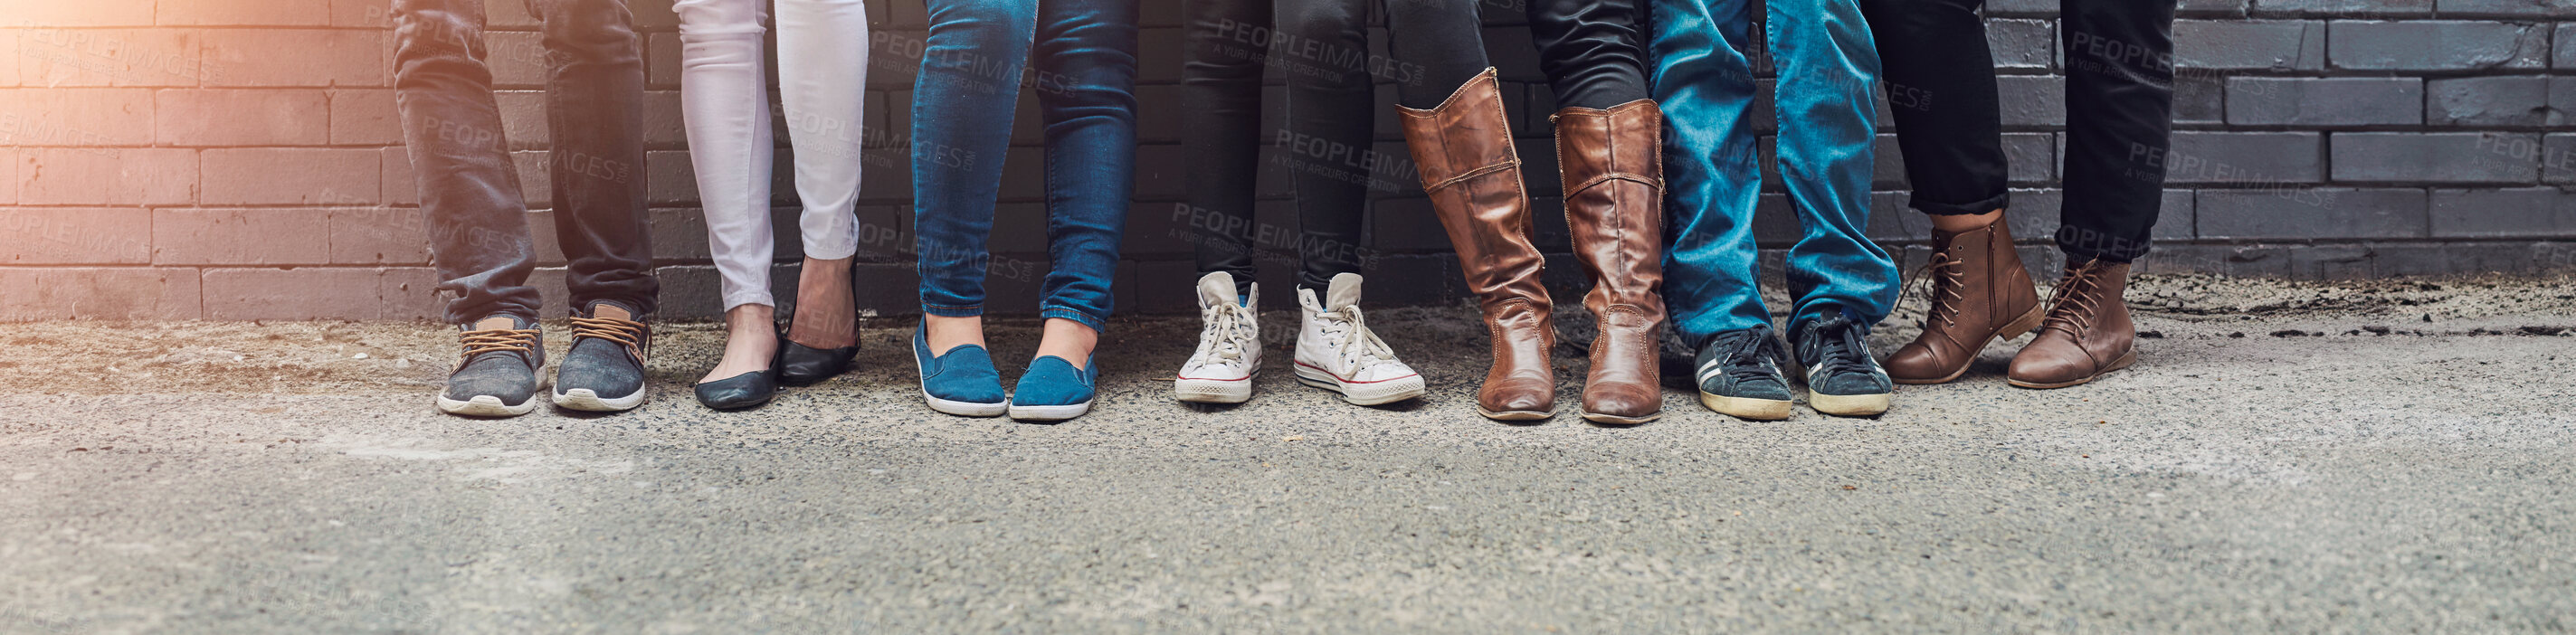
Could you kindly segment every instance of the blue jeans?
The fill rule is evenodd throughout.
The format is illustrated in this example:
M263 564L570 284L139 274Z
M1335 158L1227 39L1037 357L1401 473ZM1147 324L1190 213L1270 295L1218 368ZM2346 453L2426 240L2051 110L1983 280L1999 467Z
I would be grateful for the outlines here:
M1757 84L1746 52L1768 48L1776 68L1777 158L1789 201L1799 219L1802 235L1789 251L1787 279L1794 302L1791 325L1839 310L1860 324L1874 325L1892 310L1900 279L1892 259L1865 236L1873 163L1873 91L1878 80L1879 60L1855 0L1768 0L1765 48L1750 41L1751 0L1652 0L1652 92L1666 114L1667 241L1664 288L1676 331L1696 347L1717 333L1769 325L1772 317L1760 299L1755 271L1758 252L1752 227L1761 181L1751 109Z
M1042 285L1042 316L1074 320L1099 331L1113 310L1112 280L1118 267L1119 245L1133 187L1137 103L1134 97L1138 11L1136 0L927 0L931 27L914 92L911 138L916 212L916 249L924 313L943 316L980 316L985 297L983 283L992 258L986 249L1024 65L1034 51L1038 66L1029 83L1037 92L1045 125L1045 183L1051 265Z

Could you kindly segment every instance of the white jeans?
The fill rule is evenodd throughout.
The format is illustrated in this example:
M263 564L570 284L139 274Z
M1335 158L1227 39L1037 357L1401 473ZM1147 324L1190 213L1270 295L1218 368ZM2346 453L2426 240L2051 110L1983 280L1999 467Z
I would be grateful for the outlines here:
M766 0L679 0L673 5L680 21L683 114L714 261L720 273L726 310L745 304L776 305L769 287L775 237L769 212L775 143L762 54ZM867 17L861 0L776 0L780 87L795 159L794 183L803 206L799 228L806 257L828 260L852 257L859 245L854 210L861 174L861 126L869 45Z

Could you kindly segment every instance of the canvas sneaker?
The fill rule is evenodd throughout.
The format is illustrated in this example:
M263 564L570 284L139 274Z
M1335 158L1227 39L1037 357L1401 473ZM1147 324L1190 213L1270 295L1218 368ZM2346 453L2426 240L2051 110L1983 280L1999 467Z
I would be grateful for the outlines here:
M1258 284L1252 285L1250 294L1238 297L1232 276L1225 272L1210 272L1197 282L1197 293L1203 324L1197 348L1175 377L1174 391L1177 399L1187 402L1233 404L1248 401L1252 395L1251 381L1261 366L1261 343L1257 318Z
M1397 359L1391 349L1368 327L1357 303L1362 294L1363 277L1352 273L1336 274L1320 301L1312 289L1299 289L1301 324L1294 356L1294 369L1301 383L1342 394L1344 400L1357 405L1380 405L1423 396L1425 383L1418 373Z

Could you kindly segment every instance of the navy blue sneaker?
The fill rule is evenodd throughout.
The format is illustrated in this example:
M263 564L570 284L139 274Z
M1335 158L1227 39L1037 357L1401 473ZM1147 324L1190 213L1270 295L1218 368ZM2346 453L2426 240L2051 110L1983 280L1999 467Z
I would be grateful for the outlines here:
M480 417L512 417L532 412L537 405L536 396L543 389L536 372L545 364L545 354L540 329L533 320L497 314L462 327L459 333L464 355L448 380L447 388L437 397L437 408L451 414Z
M926 325L918 328L912 343L920 376L923 395L932 409L945 413L962 416L985 417L1002 415L1009 405L1001 387L999 375L987 350L979 345L966 345L953 348L941 355L933 355L928 348Z
M1697 353L1695 378L1703 405L1716 412L1750 420L1782 420L1791 416L1793 396L1777 361L1784 357L1779 341L1767 326L1747 329L1718 333Z
M1078 417L1088 412L1096 393L1096 364L1087 362L1082 368L1076 368L1068 360L1052 355L1035 358L1020 378L1013 393L1008 411L1013 419L1041 421L1059 421Z
M1867 347L1865 328L1838 311L1803 323L1793 328L1791 339L1804 382L1809 387L1809 405L1818 412L1831 415L1864 417L1882 414L1890 408L1893 383Z

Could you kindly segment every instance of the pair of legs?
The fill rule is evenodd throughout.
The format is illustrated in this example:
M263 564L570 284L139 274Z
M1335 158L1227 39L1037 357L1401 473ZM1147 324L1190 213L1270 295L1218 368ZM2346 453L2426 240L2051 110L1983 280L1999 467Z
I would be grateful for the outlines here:
M714 261L719 271L729 333L724 356L702 383L769 368L779 347L770 282L775 237L771 217L771 187L775 145L763 49L767 0L680 0L673 6L680 20L683 108ZM788 339L815 349L839 349L856 343L850 264L858 245L854 208L861 174L860 138L868 55L867 16L861 0L776 0L779 77L795 159L795 183L802 210L798 229L804 256L797 288L797 319L792 321Z
M1976 0L1862 0L1880 46L1887 53L1886 80L1913 191L1911 206L1932 216L1935 288L1924 335L1890 358L1891 371L1903 382L1938 383L1957 378L1987 342L2037 328L2041 334L2014 359L2009 378L2017 386L2047 388L2080 384L2134 362L2133 329L2121 297L2129 263L2146 253L2161 201L2171 123L2173 5L2151 2L2061 0L2061 31L2067 69L2067 136L2063 174L2064 200L2055 241L2067 259L2067 270L2050 301L2042 307L2013 249L2001 214L2008 205L2006 157L2002 149L1995 80Z
M1774 0L1763 3L1762 42L1756 42L1751 2L1744 0L1654 0L1653 91L1669 113L1667 151L1672 206L1665 289L1679 334L1701 352L1702 402L1723 412L1753 418L1786 418L1791 403L1785 380L1769 365L1772 315L1760 298L1755 267L1759 256L1752 227L1761 182L1751 110L1757 88L1750 52L1769 51L1775 68L1776 154L1782 185L1803 231L1788 253L1791 339L1807 372L1811 405L1828 414L1872 415L1885 410L1890 389L1859 339L1890 312L1899 288L1896 265L1864 234L1873 164L1874 98L1880 59L1854 0Z
M1042 284L1042 315L1048 319L1038 353L1085 367L1113 305L1112 284L1134 175L1137 6L1134 0L931 0L928 42L915 87L911 135L921 296L928 346L934 354L967 345L982 346L983 281L992 256L986 250L1024 64L1034 56L1037 66L1031 86L1038 94L1045 131L1045 183L1051 265Z
M2165 151L2169 147L2172 96L2171 37L2174 6L2113 0L2062 0L2061 38L2066 54L2067 145L2063 181L2065 196L2055 241L2071 261L2104 260L2126 263L2146 254L2161 202ZM1996 80L1977 0L1863 0L1862 4L1883 53L1891 103L1913 191L1910 206L1931 216L1937 229L1967 230L1982 226L2008 206L2006 157L2002 149Z
M1261 349L1254 281L1262 240L1292 240L1301 264L1297 278L1300 319L1293 368L1302 383L1338 393L1354 404L1375 405L1412 399L1423 394L1422 379L1368 329L1358 307L1366 248L1361 244L1368 190L1398 162L1373 150L1374 80L1387 66L1371 56L1366 37L1368 0L1188 0L1183 94L1190 168L1189 204L1176 211L1193 227L1200 278L1197 292L1205 321L1198 348L1176 376L1174 394L1184 401L1239 404L1252 396L1250 377L1259 370ZM1265 139L1277 145L1295 190L1300 230L1293 235L1262 226L1252 210L1259 152ZM1279 69L1287 83L1286 127L1266 134L1260 128L1263 73ZM1433 8L1434 18L1473 36L1473 6ZM1437 56L1442 64L1481 64L1481 48L1473 59L1445 52ZM1407 15L1392 22L1420 22L1409 0L1391 8ZM1389 71L1404 82L1405 70Z
M447 413L481 416L512 416L532 411L545 355L538 325L539 293L525 282L535 263L525 200L511 160L492 89L484 38L485 6L483 0L396 0L395 93L443 292L453 294L444 318L459 325L464 354L437 403ZM624 0L525 0L528 11L542 21L548 123L553 145L549 165L556 235L569 264L567 280L573 303L573 343L557 370L553 402L566 408L612 411L634 408L645 400L642 367L651 336L645 322L657 295L646 222L641 106L644 77L639 44Z
M525 200L509 154L493 92L484 39L485 7L483 0L396 0L396 98L429 229L440 291L456 295L446 308L446 321L461 324L498 314L534 321L540 304L538 291L525 282L535 263ZM625 0L526 0L530 12L541 19L547 63L546 100L552 151L549 167L556 232L568 265L567 284L576 307L607 300L625 304L639 314L652 311L657 293L646 226L641 106L643 79L642 61Z

